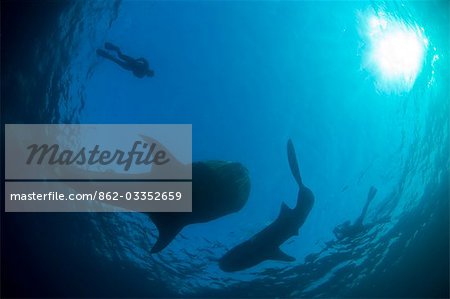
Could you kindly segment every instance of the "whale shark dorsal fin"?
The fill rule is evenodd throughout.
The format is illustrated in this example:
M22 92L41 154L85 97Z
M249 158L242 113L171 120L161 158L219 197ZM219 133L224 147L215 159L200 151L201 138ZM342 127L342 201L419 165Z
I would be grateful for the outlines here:
M285 214L287 212L291 210L286 204L287 203L282 202L280 211L279 216L280 218L280 216Z
M157 225L157 226L159 233L157 241L151 250L151 253L157 253L164 249L176 236L182 229L185 226L181 225L178 225L174 224L172 225L167 225L163 226L161 225Z
M301 186L303 185L302 180L300 174L299 168L296 155L294 146L291 139L288 140L287 149L288 159L291 170L292 173L298 185Z
M295 261L295 258L291 256L290 256L284 252L278 247L277 247L272 254L273 255L269 258L273 260L285 261L290 262Z

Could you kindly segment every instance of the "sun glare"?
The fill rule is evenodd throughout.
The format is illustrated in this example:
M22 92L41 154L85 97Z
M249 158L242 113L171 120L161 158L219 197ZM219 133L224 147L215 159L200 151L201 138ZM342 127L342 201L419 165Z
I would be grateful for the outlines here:
M398 91L400 92L409 91L413 86L417 76L421 70L426 49L428 45L428 41L423 35L423 30L416 26L409 25L397 19L384 15L377 15L371 14L366 17L365 35L369 46L367 49L365 65L369 69L376 75L378 87L385 91Z

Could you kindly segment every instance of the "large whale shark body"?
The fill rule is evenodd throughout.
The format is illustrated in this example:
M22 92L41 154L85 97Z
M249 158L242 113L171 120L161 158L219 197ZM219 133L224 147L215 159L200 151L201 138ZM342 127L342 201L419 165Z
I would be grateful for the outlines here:
M247 201L250 190L250 181L247 169L240 163L221 161L207 161L203 162L197 162L192 164L192 212L169 212L147 213L156 226L159 232L158 240L151 250L152 254L158 252L165 248L184 227L190 224L207 222L238 211L244 206Z
M191 168L184 164L180 163L172 153L163 145L151 137L141 135L142 139L149 144L156 143L160 149L165 151L173 166L171 171L177 171L177 173L186 173L192 171L192 212L146 212L159 231L158 239L150 251L156 253L164 249L177 235L185 226L192 224L208 222L238 211L244 206L248 199L250 191L250 180L247 168L238 162L220 161L216 160L195 162L191 164ZM76 177L90 180L101 179L104 174L97 172L85 170L75 167L63 169L63 173L56 174L61 176L70 174L70 177ZM148 173L140 174L108 173L108 177L112 180L143 180L147 179L153 175L157 176L157 168ZM91 188L95 191L95 183L91 181ZM77 187L69 182L64 182L75 188Z
M243 270L254 266L266 260L295 261L295 258L288 255L279 248L285 241L294 236L298 235L299 228L302 226L310 212L314 203L314 196L310 189L304 185L301 178L294 147L290 139L287 148L289 164L293 175L299 187L297 202L295 208L290 208L283 202L277 219L268 226L248 240L236 246L226 253L219 261L219 266L223 271L230 272Z

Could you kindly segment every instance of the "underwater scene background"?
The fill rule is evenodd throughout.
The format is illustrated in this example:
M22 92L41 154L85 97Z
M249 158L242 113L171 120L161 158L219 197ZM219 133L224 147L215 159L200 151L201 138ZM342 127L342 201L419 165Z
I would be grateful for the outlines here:
M251 181L250 197L244 208L238 212L207 223L190 225L160 254L149 253L159 234L151 220L142 213L5 213L2 204L1 225L2 297L398 297L449 297L449 289L449 6L448 1L323 1L78 1L70 2L2 1L2 123L171 124L193 124L193 161L217 159L240 162L248 168ZM297 259L293 262L267 261L247 270L227 274L219 268L218 261L229 249L253 236L277 218L283 201L292 208L296 202L298 188L293 180L286 155L286 142L290 137L295 144L303 180L315 195L315 204L298 235L282 245L283 251ZM155 77L140 79L95 53L106 42L113 42L130 56L148 58ZM370 186L379 189L364 218L365 229L351 238L337 239L332 230L345 221L354 221L361 214Z

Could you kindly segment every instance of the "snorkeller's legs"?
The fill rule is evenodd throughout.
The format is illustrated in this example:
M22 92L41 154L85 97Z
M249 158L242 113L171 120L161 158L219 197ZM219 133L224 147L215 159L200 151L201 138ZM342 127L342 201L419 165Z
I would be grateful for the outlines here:
M371 186L369 191L367 197L366 203L361 213L361 214L355 222L355 226L356 225L362 226L363 221L367 212L369 205L375 196L377 192L377 190L375 187Z
M114 62L123 68L127 70L131 70L131 69L128 63L126 63L105 51L101 49L97 49L97 51L96 51L98 55L110 60Z
M115 51L119 53L121 53L120 48L117 46L111 43L107 42L106 41L104 45L105 49Z

